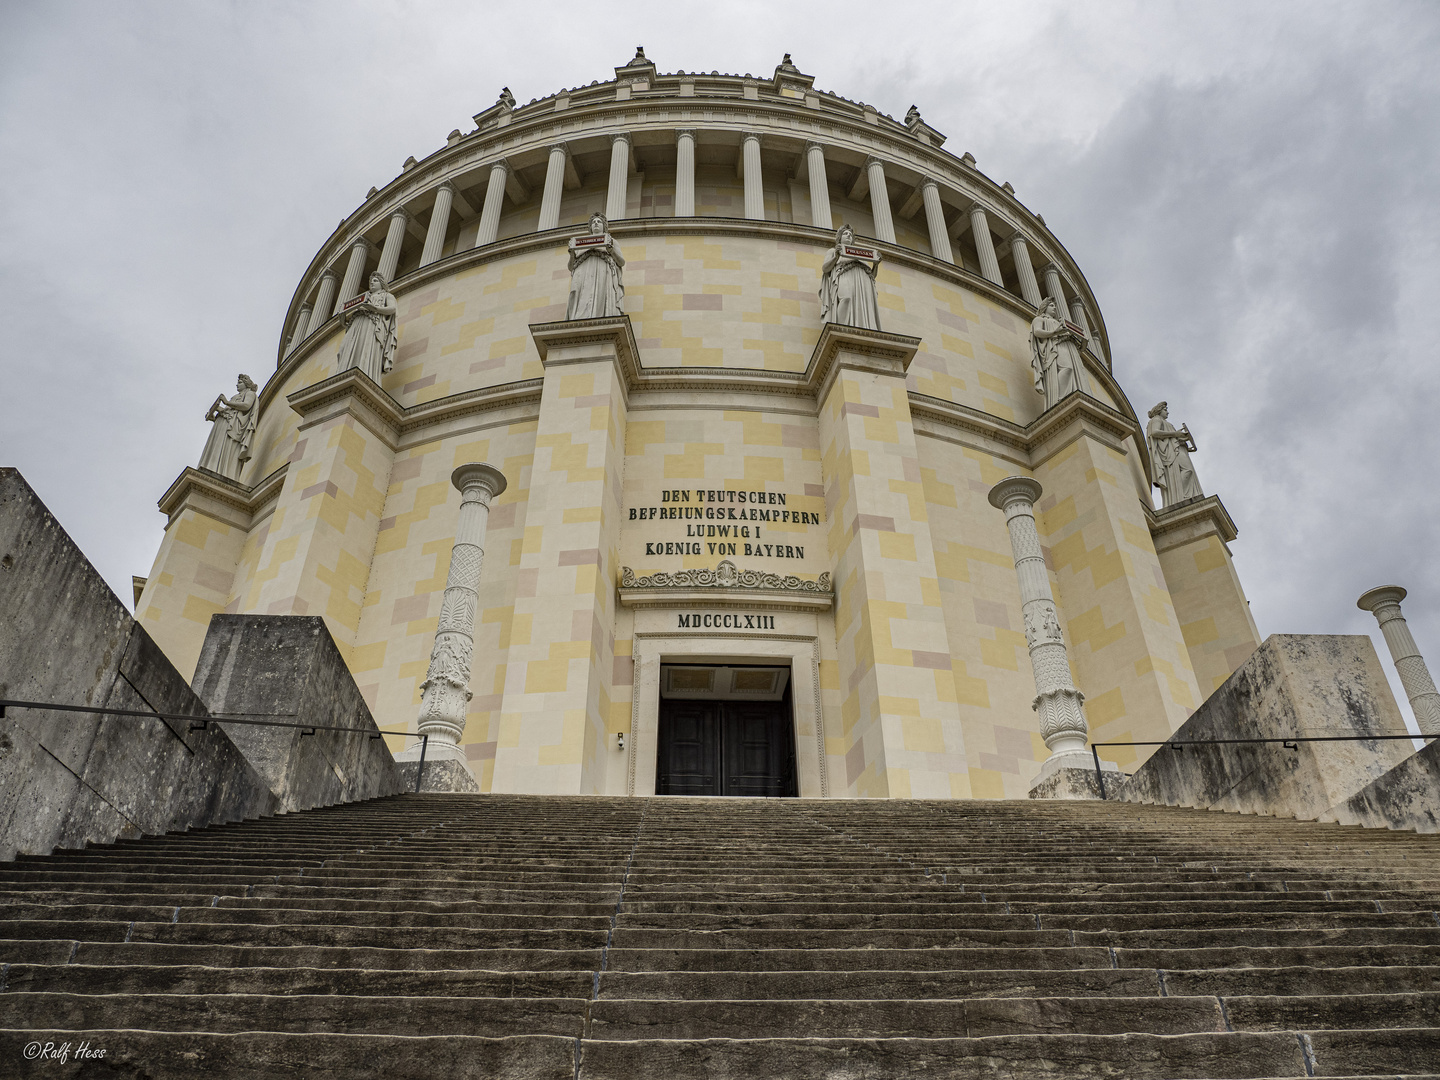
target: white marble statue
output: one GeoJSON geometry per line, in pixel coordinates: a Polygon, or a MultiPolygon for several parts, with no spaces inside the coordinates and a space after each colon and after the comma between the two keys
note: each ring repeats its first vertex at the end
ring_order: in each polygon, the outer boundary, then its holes
{"type": "Polygon", "coordinates": [[[877,330],[881,330],[875,279],[881,257],[879,250],[856,247],[854,233],[849,224],[843,224],[836,233],[835,245],[826,255],[822,265],[820,295],[822,322],[877,330]],[[874,259],[867,259],[854,254],[857,250],[869,253],[874,259]]]}
{"type": "Polygon", "coordinates": [[[597,212],[590,216],[590,236],[573,238],[570,243],[568,266],[571,276],[566,318],[572,320],[623,315],[623,268],[625,261],[608,232],[606,216],[597,212]],[[603,242],[595,241],[596,237],[603,237],[603,242]]]}
{"type": "Polygon", "coordinates": [[[1031,326],[1032,367],[1036,392],[1043,396],[1045,410],[1050,409],[1074,391],[1089,392],[1079,348],[1084,339],[1064,318],[1053,297],[1045,297],[1031,326]]]}
{"type": "Polygon", "coordinates": [[[1149,411],[1146,435],[1152,461],[1153,482],[1162,491],[1162,508],[1204,495],[1189,456],[1196,448],[1187,426],[1183,425],[1178,430],[1168,422],[1168,403],[1162,400],[1149,411]]]}
{"type": "Polygon", "coordinates": [[[369,286],[362,302],[342,312],[346,331],[338,351],[339,371],[358,368],[378,384],[383,373],[392,369],[397,339],[397,304],[394,296],[387,291],[385,277],[377,270],[370,275],[369,286]]]}
{"type": "Polygon", "coordinates": [[[224,395],[219,395],[206,414],[205,419],[212,422],[212,428],[199,461],[199,467],[219,474],[230,479],[239,480],[244,463],[251,457],[250,451],[257,420],[257,386],[248,375],[240,374],[237,380],[237,395],[227,400],[224,395]]]}

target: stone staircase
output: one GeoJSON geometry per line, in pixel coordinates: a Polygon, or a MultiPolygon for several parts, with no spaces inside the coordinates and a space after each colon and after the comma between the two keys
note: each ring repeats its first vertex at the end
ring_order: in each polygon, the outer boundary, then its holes
{"type": "Polygon", "coordinates": [[[605,1080],[771,1077],[873,1080],[892,1078],[1440,1076],[1440,839],[1182,809],[1106,803],[891,802],[407,795],[0,864],[0,1076],[447,1078],[605,1080]],[[25,1062],[26,1045],[70,1043],[70,1057],[25,1062]]]}

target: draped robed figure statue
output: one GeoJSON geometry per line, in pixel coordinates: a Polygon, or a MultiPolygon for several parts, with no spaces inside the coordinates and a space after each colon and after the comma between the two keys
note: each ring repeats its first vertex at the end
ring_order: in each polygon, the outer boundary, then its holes
{"type": "Polygon", "coordinates": [[[1189,455],[1197,449],[1186,424],[1177,429],[1169,422],[1168,402],[1162,400],[1150,410],[1146,434],[1152,460],[1152,481],[1162,492],[1162,508],[1204,495],[1189,455]]]}
{"type": "Polygon", "coordinates": [[[207,412],[205,419],[212,422],[212,428],[199,461],[199,468],[214,472],[233,480],[239,480],[244,463],[251,457],[250,451],[257,420],[257,386],[248,375],[240,374],[237,379],[237,395],[228,399],[221,393],[207,412]]]}
{"type": "Polygon", "coordinates": [[[1031,326],[1032,369],[1035,389],[1044,398],[1044,409],[1049,410],[1072,392],[1089,392],[1080,351],[1083,331],[1064,319],[1054,298],[1045,297],[1031,326]]]}
{"type": "Polygon", "coordinates": [[[837,229],[835,245],[827,253],[822,264],[820,296],[822,322],[877,330],[881,330],[875,277],[882,257],[879,250],[857,246],[853,230],[847,223],[837,229]]]}
{"type": "Polygon", "coordinates": [[[394,296],[388,292],[386,278],[377,270],[370,275],[368,291],[348,302],[342,312],[346,330],[338,352],[339,371],[357,367],[378,384],[383,373],[391,371],[397,340],[397,304],[394,296]]]}
{"type": "Polygon", "coordinates": [[[608,222],[603,214],[596,212],[590,218],[590,234],[570,240],[568,266],[571,276],[571,286],[567,304],[567,319],[574,320],[623,315],[623,269],[625,261],[608,232],[608,222]]]}

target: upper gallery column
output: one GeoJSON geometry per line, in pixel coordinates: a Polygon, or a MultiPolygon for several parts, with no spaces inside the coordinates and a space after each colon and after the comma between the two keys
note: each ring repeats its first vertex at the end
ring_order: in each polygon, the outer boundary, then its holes
{"type": "Polygon", "coordinates": [[[1058,267],[1054,263],[1050,263],[1043,270],[1046,294],[1055,300],[1062,318],[1070,308],[1064,294],[1062,282],[1058,267]]]}
{"type": "Polygon", "coordinates": [[[954,259],[946,225],[938,185],[933,179],[926,177],[920,185],[932,250],[934,257],[953,263],[954,259]]]}
{"type": "Polygon", "coordinates": [[[867,171],[872,211],[876,239],[895,244],[895,235],[883,163],[879,159],[872,157],[867,160],[865,167],[867,171]]]}
{"type": "Polygon", "coordinates": [[[493,243],[497,237],[506,185],[510,168],[506,159],[500,159],[492,164],[474,246],[478,247],[493,243]]]}
{"type": "Polygon", "coordinates": [[[436,191],[436,197],[420,262],[421,267],[428,265],[441,258],[455,192],[455,187],[448,181],[440,184],[436,191]]]}
{"type": "Polygon", "coordinates": [[[409,213],[402,207],[397,207],[392,213],[389,223],[387,234],[380,256],[378,269],[388,283],[393,281],[399,260],[404,237],[410,218],[409,213]]]}
{"type": "Polygon", "coordinates": [[[972,227],[972,232],[979,259],[982,276],[993,283],[1003,286],[1003,281],[988,223],[988,217],[983,206],[977,202],[970,207],[969,214],[972,227]]]}
{"type": "Polygon", "coordinates": [[[834,225],[830,205],[823,145],[811,141],[805,148],[811,209],[812,225],[828,230],[833,229],[834,225]]]}
{"type": "Polygon", "coordinates": [[[557,227],[563,190],[568,150],[562,142],[550,147],[537,231],[546,231],[557,227]]]}
{"type": "Polygon", "coordinates": [[[1086,346],[1089,351],[1098,354],[1093,335],[1090,329],[1085,306],[1083,299],[1077,294],[1069,300],[1069,309],[1072,321],[1082,328],[1086,336],[1086,346]]]}
{"type": "Polygon", "coordinates": [[[677,162],[674,213],[675,217],[690,217],[695,215],[695,143],[694,132],[690,130],[679,130],[677,134],[677,162]]]}
{"type": "Polygon", "coordinates": [[[763,220],[765,215],[760,152],[760,135],[753,132],[742,133],[741,144],[741,169],[743,174],[744,196],[744,214],[747,219],[763,220]]]}
{"type": "Polygon", "coordinates": [[[1028,243],[1022,232],[1016,231],[1010,238],[1012,254],[1022,295],[1027,302],[1038,309],[1042,299],[1028,248],[1028,243]]]}
{"type": "Polygon", "coordinates": [[[326,268],[321,278],[307,333],[317,330],[331,318],[338,284],[338,280],[334,270],[326,268]]]}
{"type": "Polygon", "coordinates": [[[355,296],[360,284],[368,255],[373,246],[367,238],[360,237],[352,245],[348,264],[339,294],[334,303],[331,314],[338,314],[345,301],[355,296]]]}
{"type": "Polygon", "coordinates": [[[613,222],[627,217],[628,201],[628,178],[631,147],[630,136],[626,134],[612,136],[612,147],[606,209],[607,222],[613,222]]]}
{"type": "Polygon", "coordinates": [[[1374,614],[1384,635],[1402,685],[1411,704],[1419,730],[1428,738],[1440,737],[1440,696],[1401,611],[1400,602],[1408,594],[1404,588],[1397,586],[1386,586],[1369,590],[1358,599],[1357,606],[1374,614]]]}
{"type": "Polygon", "coordinates": [[[312,313],[312,307],[308,304],[302,304],[295,323],[290,340],[286,347],[285,353],[286,357],[303,341],[308,332],[308,328],[312,313]]]}

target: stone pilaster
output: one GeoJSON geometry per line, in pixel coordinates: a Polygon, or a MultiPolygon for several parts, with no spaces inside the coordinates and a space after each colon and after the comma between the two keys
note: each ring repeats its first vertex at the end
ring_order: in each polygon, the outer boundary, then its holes
{"type": "Polygon", "coordinates": [[[476,236],[475,247],[487,245],[494,242],[497,237],[507,180],[509,175],[510,167],[505,158],[492,163],[476,236]]]}
{"type": "Polygon", "coordinates": [[[612,136],[612,142],[606,208],[606,221],[613,222],[627,217],[628,205],[628,182],[631,147],[630,136],[626,134],[612,136]]]}
{"type": "Polygon", "coordinates": [[[954,259],[937,183],[933,179],[926,177],[921,184],[921,191],[932,251],[934,257],[953,264],[954,259]]]}
{"type": "Polygon", "coordinates": [[[1012,255],[1023,298],[1037,309],[1041,305],[1042,298],[1035,274],[1027,240],[1023,234],[1017,231],[1010,238],[1012,255]]]}
{"type": "Polygon", "coordinates": [[[530,329],[545,368],[532,475],[549,479],[531,487],[517,577],[514,620],[491,790],[497,792],[595,793],[606,789],[605,768],[621,760],[605,744],[614,669],[614,628],[621,489],[626,423],[626,370],[634,370],[637,355],[628,319],[619,317],[533,325],[530,329]]]}
{"type": "Polygon", "coordinates": [[[447,180],[438,186],[419,266],[425,266],[438,260],[442,254],[455,192],[455,187],[447,180]]]}
{"type": "Polygon", "coordinates": [[[695,215],[695,139],[693,130],[679,130],[677,134],[677,164],[674,213],[676,217],[690,217],[695,215]]]}
{"type": "Polygon", "coordinates": [[[760,135],[753,132],[745,132],[741,139],[741,167],[744,190],[744,211],[746,219],[764,220],[764,199],[760,150],[760,135]]]}
{"type": "Polygon", "coordinates": [[[1005,514],[1020,591],[1023,623],[1036,691],[1032,707],[1038,715],[1041,735],[1051,752],[1042,775],[1058,767],[1088,767],[1085,757],[1088,729],[1083,710],[1083,695],[1075,688],[1034,517],[1034,504],[1042,494],[1042,486],[1032,478],[1014,475],[997,483],[988,494],[990,503],[1005,514]]]}
{"type": "Polygon", "coordinates": [[[1440,695],[1401,611],[1400,604],[1407,594],[1404,588],[1397,586],[1384,586],[1367,591],[1358,599],[1357,606],[1372,613],[1379,624],[1420,730],[1428,738],[1440,737],[1440,695]]]}
{"type": "Polygon", "coordinates": [[[886,333],[827,325],[823,328],[810,369],[818,374],[819,431],[829,528],[828,543],[838,594],[835,620],[841,689],[846,701],[837,731],[829,739],[831,755],[844,758],[843,781],[831,786],[853,797],[969,797],[969,779],[934,555],[904,377],[919,340],[886,333]]]}
{"type": "Polygon", "coordinates": [[[895,243],[895,235],[886,179],[883,162],[877,158],[870,157],[865,164],[869,185],[869,191],[876,238],[889,243],[895,243]]]}
{"type": "Polygon", "coordinates": [[[824,148],[820,143],[810,142],[805,149],[811,209],[812,226],[829,230],[835,228],[830,204],[824,152],[824,148]]]}
{"type": "Polygon", "coordinates": [[[982,204],[976,203],[969,208],[969,216],[972,227],[972,234],[980,263],[982,276],[995,284],[1004,286],[988,222],[988,216],[982,204]]]}

